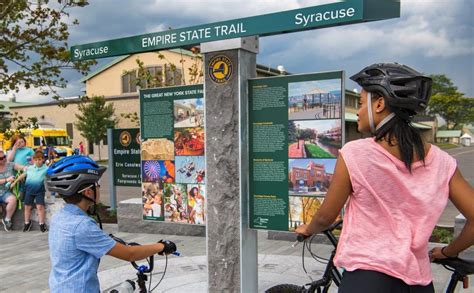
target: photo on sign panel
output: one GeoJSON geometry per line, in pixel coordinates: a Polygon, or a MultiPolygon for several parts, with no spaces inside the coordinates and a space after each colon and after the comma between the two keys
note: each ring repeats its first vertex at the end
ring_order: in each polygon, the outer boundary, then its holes
{"type": "Polygon", "coordinates": [[[174,128],[197,127],[204,127],[204,107],[203,98],[197,98],[195,99],[174,100],[174,128]]]}
{"type": "Polygon", "coordinates": [[[188,210],[187,188],[185,184],[164,184],[164,196],[165,200],[164,204],[165,212],[165,221],[173,222],[186,223],[188,222],[188,210]]]}
{"type": "Polygon", "coordinates": [[[204,128],[200,127],[193,128],[179,128],[174,130],[174,136],[175,154],[178,156],[203,156],[205,151],[204,150],[205,143],[204,128]]]}
{"type": "Polygon", "coordinates": [[[339,119],[341,116],[341,103],[342,99],[341,86],[341,79],[330,79],[328,80],[308,81],[289,83],[288,86],[288,106],[289,120],[318,119],[339,119]]]}
{"type": "Polygon", "coordinates": [[[176,174],[176,183],[204,183],[205,175],[205,163],[204,156],[175,156],[176,174]]]}
{"type": "Polygon", "coordinates": [[[141,147],[141,160],[174,160],[174,145],[173,141],[163,138],[157,139],[148,139],[142,142],[141,147]]]}
{"type": "Polygon", "coordinates": [[[288,175],[289,191],[289,195],[298,195],[325,196],[333,176],[335,167],[336,159],[290,159],[288,166],[289,170],[288,175]]]}
{"type": "Polygon", "coordinates": [[[342,145],[342,132],[340,119],[330,119],[326,120],[299,120],[289,121],[288,128],[288,154],[289,158],[336,158],[338,154],[339,149],[342,145]]]}
{"type": "Polygon", "coordinates": [[[141,162],[142,166],[142,182],[156,182],[160,180],[166,183],[173,183],[175,180],[175,166],[173,161],[145,160],[141,162]]]}
{"type": "Polygon", "coordinates": [[[206,220],[205,217],[205,186],[201,184],[187,184],[188,204],[187,208],[189,220],[187,221],[191,224],[195,224],[204,225],[206,220]]]}
{"type": "Polygon", "coordinates": [[[163,181],[158,181],[156,182],[142,183],[142,191],[143,211],[143,215],[144,219],[157,219],[163,217],[163,181]]]}

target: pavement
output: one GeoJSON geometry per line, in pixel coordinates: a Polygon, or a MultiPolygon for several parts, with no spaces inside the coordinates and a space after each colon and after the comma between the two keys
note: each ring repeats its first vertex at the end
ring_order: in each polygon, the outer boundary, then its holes
{"type": "MultiPolygon", "coordinates": [[[[47,234],[36,231],[25,233],[17,231],[8,232],[0,231],[0,257],[1,261],[0,272],[0,292],[9,292],[13,293],[24,292],[48,292],[48,279],[50,268],[47,234]]],[[[132,233],[117,232],[117,224],[105,224],[103,229],[129,242],[133,241],[144,244],[153,243],[161,239],[168,239],[176,243],[181,256],[177,257],[173,256],[168,257],[167,270],[162,282],[154,292],[207,292],[206,238],[202,237],[132,233]]],[[[321,276],[325,266],[306,256],[305,264],[308,275],[303,271],[301,253],[302,246],[292,247],[292,242],[279,240],[267,240],[267,231],[258,231],[258,283],[259,293],[272,286],[281,283],[290,283],[302,285],[321,276]]],[[[136,280],[136,274],[131,265],[123,261],[106,256],[101,259],[98,274],[103,292],[107,292],[116,287],[127,279],[136,280]]],[[[432,264],[436,292],[444,292],[445,288],[450,277],[450,272],[438,265],[432,264]]],[[[165,260],[160,256],[156,256],[154,274],[152,280],[152,287],[158,282],[165,267],[165,260]]],[[[328,245],[322,244],[313,244],[312,251],[323,257],[328,257],[332,248],[328,245]]],[[[463,293],[474,293],[474,288],[457,291],[463,293]]],[[[468,257],[474,259],[474,254],[468,257]]],[[[337,292],[333,288],[331,292],[337,292]]],[[[430,244],[431,247],[437,244],[430,244]]]]}
{"type": "MultiPolygon", "coordinates": [[[[48,292],[48,279],[50,268],[47,234],[36,231],[25,233],[18,231],[7,232],[0,230],[0,292],[48,292]]],[[[206,238],[202,237],[117,232],[117,224],[107,224],[103,226],[108,233],[113,233],[129,242],[133,241],[144,244],[153,243],[161,239],[168,239],[175,242],[182,257],[169,256],[167,270],[162,282],[154,292],[207,292],[206,238]]],[[[308,274],[303,271],[301,253],[302,246],[291,247],[292,242],[280,240],[268,240],[266,231],[258,231],[258,287],[260,292],[274,285],[282,283],[292,283],[302,285],[310,282],[310,277],[314,279],[321,275],[324,269],[324,265],[310,258],[305,258],[305,263],[308,274]]],[[[131,265],[125,262],[105,255],[100,262],[99,275],[102,291],[107,292],[114,288],[127,279],[136,279],[135,272],[131,265]]],[[[474,147],[447,150],[450,154],[458,160],[459,167],[467,180],[474,186],[474,147]]],[[[434,277],[434,284],[436,292],[444,292],[451,273],[439,265],[431,264],[434,277]]],[[[140,196],[140,187],[119,187],[118,196],[119,201],[140,196]]],[[[454,206],[448,206],[442,216],[439,223],[453,226],[454,217],[459,213],[454,206]]],[[[152,287],[158,282],[165,267],[165,261],[163,257],[157,256],[152,283],[152,287]]],[[[328,256],[333,247],[323,244],[313,244],[313,251],[324,257],[328,256]]],[[[108,189],[103,187],[102,196],[104,203],[108,204],[108,189]]],[[[460,289],[460,293],[474,293],[474,288],[460,289]]],[[[469,259],[474,259],[474,252],[462,256],[469,259]]],[[[107,187],[107,175],[101,185],[107,187]]],[[[430,248],[438,244],[430,244],[430,248]]],[[[337,292],[333,288],[331,292],[337,292]]]]}

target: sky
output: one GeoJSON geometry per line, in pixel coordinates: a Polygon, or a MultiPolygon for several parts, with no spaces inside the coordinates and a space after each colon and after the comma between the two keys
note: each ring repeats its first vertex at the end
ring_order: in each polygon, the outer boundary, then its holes
{"type": "MultiPolygon", "coordinates": [[[[446,74],[466,96],[474,97],[474,5],[472,0],[401,0],[401,18],[360,24],[356,24],[260,38],[260,52],[257,56],[257,63],[274,68],[282,64],[288,72],[297,74],[325,71],[346,70],[346,89],[354,89],[358,86],[347,78],[364,67],[376,62],[396,62],[408,65],[425,74],[446,74]]],[[[70,45],[75,45],[149,33],[215,22],[336,2],[332,0],[258,0],[254,1],[234,0],[219,1],[149,0],[89,0],[90,4],[83,8],[70,9],[70,18],[78,18],[80,25],[70,28],[70,45]]],[[[69,80],[68,88],[59,91],[64,96],[79,96],[85,85],[78,82],[80,74],[68,73],[64,76],[69,80]]],[[[37,96],[39,90],[29,89],[16,94],[17,102],[48,102],[50,98],[37,96]]],[[[98,59],[100,67],[114,59],[98,59]]],[[[0,100],[5,100],[12,96],[0,95],[0,100]]]]}

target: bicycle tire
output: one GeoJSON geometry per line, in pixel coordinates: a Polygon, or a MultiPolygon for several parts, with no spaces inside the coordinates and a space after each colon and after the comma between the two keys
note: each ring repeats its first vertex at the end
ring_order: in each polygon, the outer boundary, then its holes
{"type": "Polygon", "coordinates": [[[266,290],[265,293],[297,293],[306,292],[305,288],[302,286],[300,286],[292,284],[281,284],[272,287],[266,290]]]}

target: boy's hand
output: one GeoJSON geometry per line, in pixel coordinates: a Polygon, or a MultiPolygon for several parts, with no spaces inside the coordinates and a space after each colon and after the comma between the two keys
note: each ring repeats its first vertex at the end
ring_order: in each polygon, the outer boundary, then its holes
{"type": "Polygon", "coordinates": [[[157,243],[160,243],[164,245],[164,247],[162,251],[157,254],[161,255],[165,255],[171,254],[175,252],[176,252],[177,248],[175,244],[175,243],[172,242],[167,240],[161,240],[157,243]]]}
{"type": "Polygon", "coordinates": [[[11,182],[10,183],[14,181],[15,179],[15,177],[13,176],[11,176],[7,178],[7,182],[11,182]]]}

